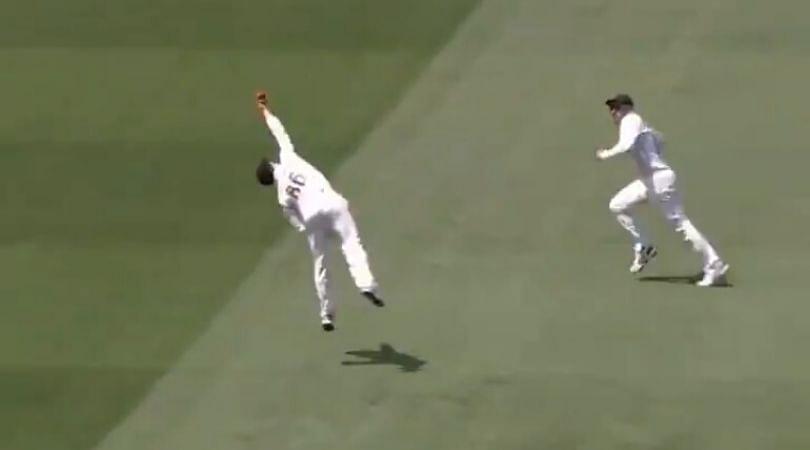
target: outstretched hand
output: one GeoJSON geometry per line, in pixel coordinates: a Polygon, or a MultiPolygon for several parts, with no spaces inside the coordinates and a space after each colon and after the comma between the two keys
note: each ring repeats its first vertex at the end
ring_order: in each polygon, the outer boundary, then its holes
{"type": "Polygon", "coordinates": [[[256,105],[260,112],[265,110],[269,110],[268,105],[267,93],[264,91],[258,91],[255,96],[256,100],[256,105]]]}
{"type": "Polygon", "coordinates": [[[604,149],[597,149],[595,153],[596,159],[601,161],[607,159],[608,157],[608,150],[604,149]]]}

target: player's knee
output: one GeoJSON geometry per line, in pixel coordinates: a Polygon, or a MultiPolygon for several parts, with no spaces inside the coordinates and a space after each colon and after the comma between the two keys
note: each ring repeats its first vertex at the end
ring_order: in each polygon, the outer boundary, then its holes
{"type": "Polygon", "coordinates": [[[619,214],[624,213],[627,209],[626,203],[614,197],[609,203],[608,207],[612,214],[619,214]]]}
{"type": "Polygon", "coordinates": [[[681,232],[689,227],[689,223],[688,219],[684,217],[685,216],[678,212],[665,212],[664,216],[670,224],[676,231],[681,232]]]}
{"type": "Polygon", "coordinates": [[[666,219],[672,227],[672,228],[678,232],[682,232],[685,228],[682,221],[679,217],[667,216],[666,219]]]}

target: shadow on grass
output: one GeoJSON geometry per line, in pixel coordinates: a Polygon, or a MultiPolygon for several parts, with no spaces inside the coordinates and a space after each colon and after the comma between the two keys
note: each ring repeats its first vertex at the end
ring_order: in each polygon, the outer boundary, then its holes
{"type": "MultiPolygon", "coordinates": [[[[674,284],[683,284],[694,285],[703,278],[703,273],[699,273],[692,275],[673,275],[651,276],[643,276],[638,278],[638,281],[643,282],[654,282],[674,284]]],[[[723,288],[728,288],[733,287],[733,284],[723,279],[722,282],[712,287],[723,288]]]]}
{"type": "Polygon", "coordinates": [[[365,359],[363,360],[342,361],[340,365],[347,366],[384,365],[389,365],[398,366],[401,372],[417,372],[428,362],[411,355],[396,351],[390,344],[382,343],[378,350],[359,350],[347,351],[345,354],[365,359]]]}

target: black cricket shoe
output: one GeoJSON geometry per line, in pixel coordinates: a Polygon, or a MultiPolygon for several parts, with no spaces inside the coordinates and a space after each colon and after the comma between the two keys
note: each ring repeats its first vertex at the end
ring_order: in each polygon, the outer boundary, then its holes
{"type": "Polygon", "coordinates": [[[384,301],[377,296],[373,291],[364,291],[363,290],[362,295],[370,301],[374,306],[379,307],[384,307],[385,305],[384,301]]]}
{"type": "Polygon", "coordinates": [[[332,315],[327,315],[327,316],[321,319],[322,329],[326,332],[330,332],[335,330],[335,326],[333,320],[334,320],[332,315]]]}
{"type": "Polygon", "coordinates": [[[632,273],[639,273],[644,270],[644,269],[649,262],[657,256],[657,250],[655,246],[649,245],[642,246],[639,246],[634,249],[634,258],[629,270],[632,273]]]}

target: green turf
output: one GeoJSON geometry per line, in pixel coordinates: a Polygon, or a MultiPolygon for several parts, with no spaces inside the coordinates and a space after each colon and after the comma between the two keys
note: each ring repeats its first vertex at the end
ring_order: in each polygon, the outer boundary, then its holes
{"type": "Polygon", "coordinates": [[[474,5],[468,0],[442,2],[418,1],[384,6],[377,1],[310,1],[102,2],[85,0],[17,2],[3,8],[7,24],[0,33],[0,83],[4,98],[0,108],[0,171],[4,216],[0,229],[0,294],[0,397],[0,449],[85,449],[93,445],[122,417],[201,332],[268,245],[285,231],[270,195],[260,193],[251,175],[260,155],[275,152],[252,106],[254,89],[267,88],[301,151],[327,171],[336,166],[387,111],[474,5]]]}
{"type": "MultiPolygon", "coordinates": [[[[298,300],[311,287],[304,254],[294,236],[270,251],[213,327],[103,444],[102,450],[258,448],[315,449],[717,449],[806,448],[809,442],[810,369],[801,344],[808,336],[806,296],[801,278],[807,267],[807,186],[801,175],[803,156],[798,135],[804,100],[793,92],[804,74],[792,5],[731,2],[552,2],[487,0],[459,35],[335,179],[357,206],[365,239],[391,305],[384,313],[358,302],[342,271],[335,272],[340,309],[337,334],[321,336],[310,304],[298,300]],[[601,100],[620,89],[635,94],[645,115],[670,138],[669,158],[678,167],[691,214],[733,264],[732,289],[700,290],[680,283],[638,282],[627,274],[628,241],[607,213],[607,199],[632,176],[630,161],[596,163],[592,149],[615,139],[601,100]],[[417,371],[403,372],[396,366],[409,358],[379,351],[383,343],[427,363],[417,371]],[[361,360],[343,352],[356,350],[378,357],[380,365],[346,366],[341,362],[361,360]]],[[[653,211],[644,211],[663,251],[648,276],[671,277],[692,274],[699,265],[653,211]]]]}
{"type": "MultiPolygon", "coordinates": [[[[350,1],[332,17],[311,3],[294,3],[299,19],[278,25],[279,38],[258,46],[256,11],[203,9],[202,22],[243,16],[241,33],[198,34],[198,24],[184,12],[175,24],[149,17],[149,24],[166,32],[167,49],[129,22],[47,28],[54,38],[16,22],[9,29],[0,86],[10,86],[0,124],[5,202],[17,213],[1,224],[4,236],[21,236],[3,247],[2,339],[4,408],[0,436],[10,436],[9,448],[86,448],[116,425],[99,450],[364,449],[800,449],[810,447],[810,366],[802,345],[810,335],[804,278],[807,268],[810,185],[802,173],[808,160],[801,137],[806,102],[800,88],[806,77],[810,32],[802,20],[809,7],[798,1],[484,0],[404,97],[396,97],[471,4],[432,14],[430,3],[378,2],[357,16],[350,1]],[[274,240],[280,224],[243,174],[250,171],[263,139],[241,93],[257,84],[280,86],[279,100],[302,151],[335,169],[340,151],[371,130],[358,152],[334,173],[335,184],[351,199],[390,307],[375,311],[355,295],[340,264],[335,264],[338,332],[321,334],[314,311],[308,258],[297,234],[274,240]],[[625,270],[630,257],[627,239],[608,214],[607,199],[634,175],[630,161],[595,162],[592,149],[616,138],[601,101],[618,90],[633,93],[646,117],[666,134],[691,216],[731,262],[733,288],[702,290],[680,283],[635,281],[625,270]],[[37,94],[50,81],[94,95],[60,98],[55,104],[37,94]],[[132,109],[110,114],[109,97],[125,91],[132,109]],[[376,40],[345,31],[341,23],[350,20],[376,40]],[[363,360],[346,350],[373,356],[382,364],[344,365],[363,360]],[[107,36],[106,44],[88,42],[90,34],[107,36]],[[258,262],[257,242],[271,247],[258,262]],[[111,45],[126,49],[127,59],[111,53],[111,45]],[[121,182],[118,173],[138,175],[132,183],[121,182]],[[325,74],[321,58],[334,58],[325,74]],[[245,49],[233,53],[222,42],[245,49]]],[[[653,210],[643,212],[662,252],[645,276],[670,277],[694,273],[699,264],[653,210]]],[[[128,14],[133,4],[105,8],[103,14],[128,14]]],[[[14,9],[40,15],[34,3],[14,9]]]]}

